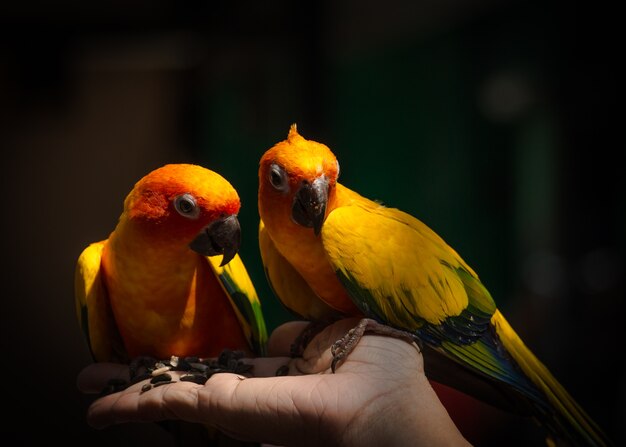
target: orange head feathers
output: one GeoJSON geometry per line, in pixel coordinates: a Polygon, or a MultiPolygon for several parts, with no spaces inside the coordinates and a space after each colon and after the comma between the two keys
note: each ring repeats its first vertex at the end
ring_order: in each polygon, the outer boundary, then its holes
{"type": "Polygon", "coordinates": [[[119,223],[129,223],[142,228],[143,234],[154,236],[155,240],[181,243],[206,256],[224,254],[222,264],[227,263],[237,253],[240,242],[240,227],[236,216],[240,207],[240,200],[236,191],[229,182],[217,173],[197,165],[187,164],[168,164],[149,173],[136,183],[124,202],[124,212],[119,223]]]}
{"type": "Polygon", "coordinates": [[[297,132],[296,124],[292,124],[287,139],[275,145],[261,157],[259,172],[259,209],[262,220],[271,219],[275,216],[284,216],[289,213],[291,222],[300,226],[314,229],[315,234],[319,234],[322,224],[333,202],[336,184],[339,173],[339,165],[335,156],[326,145],[305,139],[297,132]]]}

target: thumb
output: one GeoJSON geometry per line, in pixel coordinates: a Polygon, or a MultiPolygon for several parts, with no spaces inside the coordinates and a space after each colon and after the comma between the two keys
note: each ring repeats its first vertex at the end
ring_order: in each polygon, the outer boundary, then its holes
{"type": "Polygon", "coordinates": [[[99,394],[111,380],[119,380],[129,382],[129,369],[127,365],[112,363],[103,363],[91,364],[84,368],[78,375],[76,383],[77,387],[82,393],[89,394],[99,394]]]}

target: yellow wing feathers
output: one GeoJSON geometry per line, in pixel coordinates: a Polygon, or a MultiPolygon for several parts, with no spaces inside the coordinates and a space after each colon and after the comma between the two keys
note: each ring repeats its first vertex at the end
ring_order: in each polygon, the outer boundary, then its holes
{"type": "Polygon", "coordinates": [[[75,301],[77,316],[80,326],[86,336],[91,353],[95,360],[100,361],[125,360],[118,331],[115,324],[104,284],[102,280],[101,263],[102,250],[106,241],[100,241],[89,245],[80,255],[75,270],[75,301]]]}
{"type": "Polygon", "coordinates": [[[105,241],[100,241],[89,245],[81,254],[78,259],[75,271],[75,301],[77,317],[82,329],[85,329],[82,317],[83,308],[87,306],[87,302],[93,300],[93,294],[97,292],[94,289],[94,284],[100,282],[100,268],[101,256],[105,241]]]}
{"type": "Polygon", "coordinates": [[[330,261],[335,269],[349,276],[369,291],[384,314],[392,318],[392,323],[412,330],[420,326],[419,319],[438,325],[447,317],[459,315],[468,305],[468,296],[462,281],[450,268],[465,267],[454,251],[450,249],[418,220],[396,209],[389,209],[365,199],[336,209],[328,216],[322,231],[323,243],[330,261]],[[433,239],[440,243],[433,244],[433,239]]]}

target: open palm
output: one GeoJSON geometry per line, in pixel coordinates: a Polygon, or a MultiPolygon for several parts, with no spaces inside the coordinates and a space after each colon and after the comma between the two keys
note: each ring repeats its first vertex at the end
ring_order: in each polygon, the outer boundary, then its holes
{"type": "MultiPolygon", "coordinates": [[[[186,382],[178,382],[141,392],[144,382],[136,383],[123,391],[97,399],[88,410],[88,421],[96,428],[116,423],[138,421],[183,420],[211,425],[236,438],[280,445],[423,445],[457,445],[466,443],[438,399],[424,374],[422,355],[416,345],[390,337],[365,336],[333,375],[330,369],[332,359],[330,346],[355,325],[357,320],[346,319],[329,326],[312,340],[300,358],[292,359],[288,357],[291,344],[307,323],[288,323],[276,329],[272,335],[269,347],[270,357],[246,360],[253,365],[253,378],[226,373],[214,375],[203,385],[186,382]],[[276,376],[276,370],[288,366],[288,375],[276,376]]],[[[94,364],[82,371],[78,380],[79,388],[85,392],[101,390],[108,379],[128,372],[122,365],[94,364]]]]}

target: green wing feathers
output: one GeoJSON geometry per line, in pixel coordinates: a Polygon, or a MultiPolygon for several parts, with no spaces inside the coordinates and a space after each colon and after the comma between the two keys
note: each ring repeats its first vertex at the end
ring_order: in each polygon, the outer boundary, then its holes
{"type": "Polygon", "coordinates": [[[494,384],[493,389],[512,402],[512,407],[531,413],[557,437],[575,445],[610,445],[596,425],[517,336],[497,309],[494,301],[473,270],[435,233],[414,217],[395,209],[389,209],[359,196],[351,196],[351,201],[333,210],[327,218],[321,233],[324,246],[329,261],[354,302],[364,314],[392,326],[413,332],[431,348],[454,362],[469,374],[494,384]]]}
{"type": "Polygon", "coordinates": [[[256,291],[244,265],[239,255],[237,255],[225,266],[220,267],[221,260],[219,256],[207,257],[208,261],[219,280],[230,301],[252,349],[258,355],[267,355],[267,331],[259,300],[256,291]]]}

